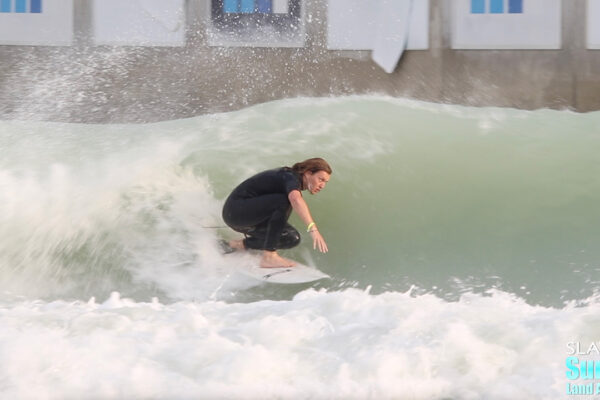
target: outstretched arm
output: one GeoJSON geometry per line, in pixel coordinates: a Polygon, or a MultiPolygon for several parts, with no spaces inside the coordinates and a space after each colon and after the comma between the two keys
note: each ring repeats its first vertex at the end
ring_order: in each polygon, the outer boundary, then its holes
{"type": "Polygon", "coordinates": [[[326,242],[319,232],[317,227],[314,223],[308,207],[299,190],[294,190],[289,193],[288,197],[293,209],[307,226],[311,224],[309,231],[313,240],[313,250],[318,247],[319,251],[326,253],[328,250],[326,242]]]}

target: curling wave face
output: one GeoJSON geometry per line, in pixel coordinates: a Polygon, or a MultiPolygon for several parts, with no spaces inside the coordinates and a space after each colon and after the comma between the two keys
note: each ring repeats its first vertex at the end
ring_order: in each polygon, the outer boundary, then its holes
{"type": "Polygon", "coordinates": [[[564,398],[566,343],[594,341],[600,336],[597,320],[599,268],[600,172],[596,151],[600,146],[600,115],[542,110],[533,112],[448,106],[378,97],[354,97],[329,99],[294,99],[265,104],[236,112],[144,125],[89,125],[10,121],[0,123],[0,341],[0,395],[9,398],[185,398],[196,397],[259,398],[417,398],[421,399],[564,398]],[[331,251],[326,256],[313,252],[308,240],[286,255],[319,266],[334,279],[310,285],[261,285],[236,274],[230,258],[220,254],[216,238],[232,236],[219,219],[222,203],[232,187],[252,173],[318,155],[331,162],[334,172],[326,191],[306,198],[331,251]]]}
{"type": "MultiPolygon", "coordinates": [[[[155,295],[162,299],[241,298],[240,284],[226,277],[231,267],[214,246],[215,238],[229,235],[219,217],[222,201],[236,183],[258,171],[313,156],[324,156],[335,169],[328,189],[307,199],[331,250],[325,257],[311,251],[308,241],[287,255],[318,265],[336,279],[324,286],[331,290],[372,285],[373,294],[388,290],[405,291],[413,285],[448,299],[457,299],[464,292],[500,289],[540,304],[559,305],[568,300],[587,298],[595,292],[599,279],[600,204],[600,167],[595,150],[600,147],[600,113],[578,114],[545,110],[475,109],[377,97],[354,97],[330,99],[294,99],[265,104],[236,112],[144,125],[90,125],[25,122],[0,122],[0,144],[4,151],[0,164],[0,292],[41,298],[107,296],[112,291],[143,300],[155,295]]],[[[268,296],[291,298],[295,290],[272,289],[268,296]]],[[[244,298],[262,298],[262,290],[244,298]]]]}

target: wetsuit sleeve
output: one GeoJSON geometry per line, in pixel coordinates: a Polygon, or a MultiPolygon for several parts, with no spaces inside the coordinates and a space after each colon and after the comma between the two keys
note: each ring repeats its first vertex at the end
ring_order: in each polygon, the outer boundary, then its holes
{"type": "Polygon", "coordinates": [[[297,190],[301,191],[301,188],[300,183],[297,176],[292,172],[285,171],[283,174],[285,193],[289,195],[290,191],[297,190]]]}

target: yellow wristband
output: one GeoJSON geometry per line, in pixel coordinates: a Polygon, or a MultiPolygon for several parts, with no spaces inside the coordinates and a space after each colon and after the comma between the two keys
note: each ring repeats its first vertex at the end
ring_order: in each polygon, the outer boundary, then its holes
{"type": "Polygon", "coordinates": [[[310,230],[314,225],[315,227],[315,222],[311,222],[307,227],[307,232],[310,232],[310,230]]]}

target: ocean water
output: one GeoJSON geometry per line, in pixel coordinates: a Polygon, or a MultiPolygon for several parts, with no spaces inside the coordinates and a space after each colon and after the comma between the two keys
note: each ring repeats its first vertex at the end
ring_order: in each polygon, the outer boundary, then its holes
{"type": "MultiPolygon", "coordinates": [[[[600,157],[600,113],[462,107],[372,96],[282,100],[233,112],[151,124],[93,125],[0,120],[0,397],[20,399],[139,398],[174,399],[204,398],[263,399],[569,399],[568,385],[594,382],[567,378],[566,358],[573,342],[585,347],[600,340],[600,157]],[[313,251],[308,235],[300,246],[282,255],[316,266],[332,276],[332,280],[300,285],[260,284],[236,272],[239,255],[220,255],[216,240],[236,237],[219,218],[223,201],[234,186],[253,173],[317,156],[326,158],[334,171],[327,188],[316,196],[304,195],[331,251],[325,255],[313,251]]],[[[293,215],[290,223],[303,227],[293,215]]]]}

